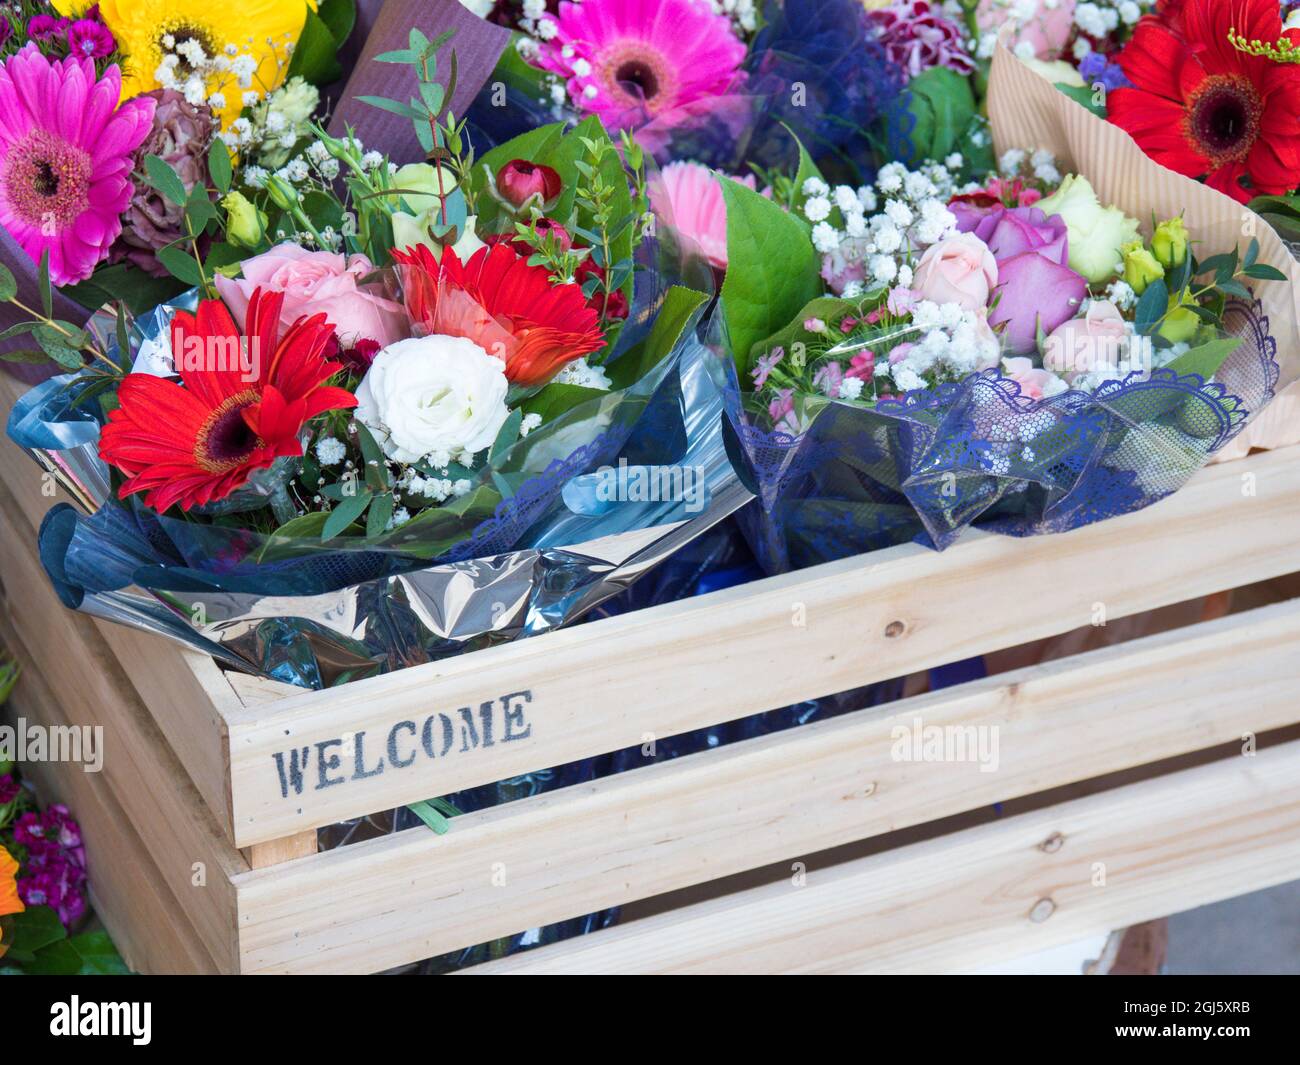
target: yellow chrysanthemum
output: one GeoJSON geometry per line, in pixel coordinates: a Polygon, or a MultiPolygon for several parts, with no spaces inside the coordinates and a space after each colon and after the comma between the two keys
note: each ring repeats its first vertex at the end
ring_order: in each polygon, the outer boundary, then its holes
{"type": "Polygon", "coordinates": [[[24,912],[25,907],[18,895],[16,882],[16,878],[19,868],[18,863],[3,846],[0,846],[0,916],[24,912]]]}
{"type": "MultiPolygon", "coordinates": [[[[219,0],[99,0],[100,16],[113,34],[124,57],[122,89],[123,99],[163,87],[155,75],[165,55],[163,39],[169,35],[177,44],[196,40],[209,58],[226,54],[229,45],[240,55],[249,55],[257,63],[249,85],[241,86],[234,72],[210,72],[204,79],[208,93],[221,92],[225,102],[218,112],[222,128],[227,129],[243,108],[242,94],[250,88],[264,95],[281,85],[287,69],[290,47],[296,44],[303,28],[308,8],[316,10],[316,0],[244,0],[228,7],[219,0]]],[[[63,16],[78,13],[94,0],[54,0],[54,6],[63,16]]],[[[188,73],[183,60],[177,76],[182,83],[188,73]]]]}

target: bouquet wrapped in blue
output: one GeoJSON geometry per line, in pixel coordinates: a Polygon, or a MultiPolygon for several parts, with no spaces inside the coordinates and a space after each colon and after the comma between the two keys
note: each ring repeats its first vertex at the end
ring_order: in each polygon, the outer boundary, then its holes
{"type": "Polygon", "coordinates": [[[1101,203],[1085,175],[1061,173],[1049,152],[1028,149],[1005,152],[998,173],[977,184],[963,181],[961,155],[911,168],[897,162],[882,167],[873,185],[833,186],[807,165],[784,201],[724,179],[728,263],[711,344],[719,386],[726,392],[732,459],[757,500],[744,519],[764,568],[777,572],[915,539],[942,550],[970,525],[1016,536],[1058,532],[1145,507],[1169,494],[1234,437],[1273,395],[1281,368],[1271,326],[1251,288],[1284,282],[1285,252],[1272,240],[1268,262],[1255,238],[1236,248],[1202,248],[1192,219],[1177,216],[1140,225],[1140,213],[1101,203]]]}
{"type": "Polygon", "coordinates": [[[26,395],[10,417],[9,433],[54,472],[81,506],[55,506],[41,528],[41,557],[66,604],[174,636],[246,669],[310,687],[331,685],[561,624],[608,596],[739,501],[709,410],[711,385],[694,338],[713,281],[710,271],[646,229],[646,164],[632,145],[618,151],[598,122],[543,126],[489,151],[448,108],[446,70],[455,68],[455,36],[410,30],[405,47],[373,58],[406,73],[419,87],[411,103],[367,96],[373,113],[402,116],[426,162],[402,163],[364,145],[363,131],[308,126],[309,140],[275,172],[231,155],[226,139],[214,138],[207,153],[219,204],[189,193],[168,160],[149,154],[143,162],[160,195],[181,207],[191,234],[160,257],[192,290],[138,315],[118,301],[81,326],[38,317],[24,327],[65,372],[26,395]],[[630,494],[629,469],[652,481],[651,466],[677,469],[676,493],[630,494]]]}

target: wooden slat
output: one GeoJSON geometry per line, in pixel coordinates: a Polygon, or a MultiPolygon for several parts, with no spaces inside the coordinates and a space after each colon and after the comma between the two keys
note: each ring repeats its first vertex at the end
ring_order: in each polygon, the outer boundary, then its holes
{"type": "Polygon", "coordinates": [[[1300,602],[1290,602],[899,702],[456,818],[446,836],[415,830],[237,877],[242,965],[247,971],[348,971],[382,969],[515,932],[1026,795],[1233,740],[1248,731],[1261,732],[1300,721],[1300,657],[1292,653],[1300,634],[1300,602]],[[996,728],[999,768],[984,773],[975,762],[919,762],[894,759],[895,726],[910,730],[918,718],[926,725],[996,728]],[[1250,678],[1249,694],[1233,699],[1242,678],[1250,678]]]}
{"type": "Polygon", "coordinates": [[[314,829],[293,836],[255,845],[242,852],[250,868],[255,869],[266,868],[300,858],[317,854],[317,834],[314,829]]]}
{"type": "Polygon", "coordinates": [[[30,540],[12,522],[0,488],[0,578],[19,637],[35,670],[41,673],[68,722],[103,728],[105,749],[102,776],[155,860],[163,879],[197,929],[213,959],[225,971],[235,970],[235,898],[230,878],[248,868],[241,855],[233,849],[148,712],[139,700],[91,619],[61,606],[36,558],[30,540]]]}
{"type": "Polygon", "coordinates": [[[811,869],[802,888],[779,882],[471,969],[475,973],[892,973],[961,971],[1300,878],[1300,740],[1247,757],[1236,757],[825,869],[811,869]]]}
{"type": "MultiPolygon", "coordinates": [[[[97,622],[102,635],[225,832],[232,839],[227,742],[223,715],[241,704],[213,659],[186,649],[169,640],[120,625],[97,622]]],[[[47,484],[39,467],[0,431],[0,480],[7,493],[2,504],[25,543],[33,544],[42,518],[56,502],[69,502],[63,494],[46,495],[47,484]]],[[[0,425],[7,419],[10,407],[27,387],[0,370],[0,425]]]]}
{"type": "Polygon", "coordinates": [[[1100,608],[1113,619],[1300,569],[1300,453],[1269,453],[1203,472],[1184,491],[1142,512],[1057,536],[1019,539],[973,534],[945,553],[904,546],[407,670],[331,690],[249,707],[228,718],[235,836],[239,846],[640,743],[647,734],[663,737],[1060,633],[1091,623],[1100,608]],[[496,743],[467,750],[459,738],[442,758],[440,711],[450,723],[486,704],[495,704],[496,743]],[[510,705],[526,709],[528,738],[502,743],[504,697],[518,693],[510,705]],[[289,766],[295,750],[307,765],[299,791],[285,785],[279,766],[289,766]],[[414,734],[430,721],[437,758],[422,753],[414,734]],[[407,768],[382,759],[391,735],[407,768]],[[335,772],[320,772],[321,753],[341,759],[335,772]],[[354,754],[367,771],[384,770],[364,778],[354,772],[354,754]],[[1253,478],[1254,495],[1242,494],[1245,474],[1253,478]]]}
{"type": "MultiPolygon", "coordinates": [[[[49,762],[23,764],[23,774],[37,783],[43,801],[66,803],[83,829],[92,904],[128,965],[135,971],[154,974],[216,973],[218,968],[163,879],[138,834],[100,774],[84,773],[80,766],[49,762]]],[[[19,654],[27,667],[5,710],[11,721],[23,716],[31,724],[67,726],[40,672],[31,665],[6,612],[0,612],[0,634],[6,649],[19,654]]]]}

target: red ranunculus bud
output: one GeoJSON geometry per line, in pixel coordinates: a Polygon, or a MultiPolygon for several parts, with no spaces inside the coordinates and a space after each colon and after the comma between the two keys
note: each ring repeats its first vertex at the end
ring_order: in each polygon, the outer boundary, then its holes
{"type": "Polygon", "coordinates": [[[530,199],[537,198],[543,205],[559,197],[563,187],[559,173],[548,167],[517,159],[509,162],[502,167],[496,176],[497,190],[502,198],[517,209],[523,207],[530,199]]]}
{"type": "Polygon", "coordinates": [[[629,314],[629,305],[625,294],[620,290],[613,290],[606,299],[602,292],[597,292],[591,300],[591,304],[606,320],[619,320],[626,319],[629,314]]]}
{"type": "Polygon", "coordinates": [[[564,226],[549,219],[544,218],[537,220],[536,229],[540,237],[551,237],[557,240],[560,248],[565,251],[571,250],[573,244],[572,237],[564,226]]]}

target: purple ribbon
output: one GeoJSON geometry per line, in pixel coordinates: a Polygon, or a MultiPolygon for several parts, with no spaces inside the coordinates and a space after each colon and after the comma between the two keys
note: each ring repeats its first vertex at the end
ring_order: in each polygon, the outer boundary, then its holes
{"type": "MultiPolygon", "coordinates": [[[[346,124],[354,127],[366,150],[380,151],[399,164],[425,158],[410,120],[356,100],[358,96],[380,96],[405,103],[419,93],[415,72],[406,65],[373,62],[374,55],[407,48],[410,28],[420,28],[431,40],[452,29],[456,34],[438,56],[437,79],[445,87],[450,74],[450,53],[456,53],[459,78],[449,106],[456,116],[463,116],[493,71],[511,36],[510,31],[481,19],[454,0],[388,0],[379,8],[357,64],[346,84],[329,128],[331,135],[341,135],[346,124]]],[[[371,16],[375,0],[363,0],[361,10],[371,16]]]]}

